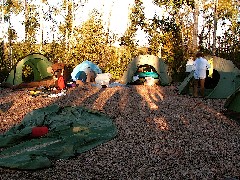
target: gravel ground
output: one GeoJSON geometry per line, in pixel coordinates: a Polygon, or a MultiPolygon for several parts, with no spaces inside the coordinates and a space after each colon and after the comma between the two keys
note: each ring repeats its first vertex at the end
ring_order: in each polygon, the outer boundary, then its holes
{"type": "Polygon", "coordinates": [[[158,87],[160,86],[137,86],[106,88],[99,89],[90,85],[83,86],[68,90],[66,96],[54,98],[37,96],[35,97],[30,96],[26,90],[16,91],[5,89],[0,90],[0,107],[3,112],[0,115],[0,129],[2,133],[14,125],[20,122],[25,115],[35,109],[41,108],[53,103],[57,103],[61,106],[66,106],[70,105],[77,106],[81,105],[91,109],[100,111],[108,115],[112,118],[118,129],[118,135],[110,141],[68,160],[56,160],[51,168],[33,171],[23,171],[0,168],[0,172],[1,180],[17,179],[69,179],[73,180],[80,179],[137,179],[158,179],[156,180],[175,179],[179,180],[186,179],[225,179],[240,179],[240,125],[228,117],[224,113],[224,99],[211,99],[195,98],[185,95],[178,95],[174,86],[158,87]]]}

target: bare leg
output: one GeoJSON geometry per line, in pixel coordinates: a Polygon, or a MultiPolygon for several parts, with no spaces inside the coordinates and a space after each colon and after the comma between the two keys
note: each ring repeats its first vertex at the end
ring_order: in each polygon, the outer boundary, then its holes
{"type": "Polygon", "coordinates": [[[205,89],[204,85],[205,83],[205,79],[200,79],[200,89],[201,95],[203,98],[205,94],[204,93],[204,89],[205,89]]]}
{"type": "Polygon", "coordinates": [[[193,95],[194,97],[198,97],[198,79],[194,79],[194,80],[193,84],[194,82],[193,87],[193,95]]]}

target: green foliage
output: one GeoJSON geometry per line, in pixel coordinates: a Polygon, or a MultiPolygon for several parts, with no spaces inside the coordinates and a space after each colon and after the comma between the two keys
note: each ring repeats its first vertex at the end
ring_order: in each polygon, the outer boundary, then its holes
{"type": "Polygon", "coordinates": [[[22,8],[22,3],[18,0],[6,0],[4,4],[3,3],[4,7],[5,14],[7,14],[11,12],[16,13],[14,14],[19,14],[21,12],[22,8]]]}
{"type": "Polygon", "coordinates": [[[102,22],[99,17],[97,17],[91,16],[89,20],[84,23],[81,28],[77,30],[79,34],[79,35],[76,40],[77,43],[75,45],[73,50],[75,54],[81,53],[80,58],[75,64],[77,64],[82,61],[87,59],[91,60],[96,63],[101,67],[104,67],[105,62],[104,56],[104,52],[105,54],[107,43],[106,45],[107,40],[102,23],[102,22]]]}
{"type": "Polygon", "coordinates": [[[153,1],[155,4],[160,6],[165,5],[172,6],[176,8],[179,8],[183,5],[187,5],[192,7],[193,9],[194,7],[194,0],[153,0],[153,1]]]}
{"type": "MultiPolygon", "coordinates": [[[[141,0],[134,0],[135,3],[132,9],[131,8],[131,13],[129,19],[130,17],[130,25],[127,29],[124,34],[120,39],[121,43],[120,45],[125,46],[127,46],[133,49],[136,49],[137,44],[133,43],[135,42],[135,36],[139,26],[142,30],[146,25],[145,21],[146,19],[145,17],[143,4],[141,0]]],[[[134,53],[136,51],[133,51],[133,55],[134,53]]]]}
{"type": "Polygon", "coordinates": [[[120,79],[126,69],[128,64],[129,64],[133,57],[132,54],[131,49],[130,49],[126,47],[114,48],[112,46],[111,50],[106,52],[106,55],[108,55],[108,62],[105,66],[103,70],[112,74],[112,78],[115,79],[120,79]]]}
{"type": "Polygon", "coordinates": [[[65,10],[69,10],[66,13],[65,19],[64,23],[60,24],[59,28],[60,34],[61,32],[64,36],[66,41],[67,40],[70,38],[71,31],[73,27],[72,28],[73,24],[73,20],[72,9],[73,8],[71,4],[69,3],[67,2],[69,1],[64,1],[63,5],[64,9],[65,10]]]}
{"type": "Polygon", "coordinates": [[[17,35],[16,30],[10,27],[8,29],[8,38],[12,40],[16,40],[17,39],[17,35]]]}
{"type": "Polygon", "coordinates": [[[31,43],[30,41],[25,41],[27,42],[17,42],[12,44],[12,54],[13,64],[14,64],[20,60],[24,57],[28,55],[29,54],[36,52],[38,52],[39,46],[36,44],[31,43]]]}
{"type": "Polygon", "coordinates": [[[218,15],[218,19],[230,19],[238,14],[238,11],[236,7],[234,6],[233,1],[234,0],[218,0],[218,5],[217,9],[218,15]]]}
{"type": "Polygon", "coordinates": [[[160,47],[161,48],[160,46],[162,46],[163,38],[163,30],[159,20],[156,15],[151,20],[149,25],[147,29],[146,28],[146,32],[148,32],[149,36],[148,35],[149,46],[150,44],[150,49],[152,50],[151,54],[158,55],[158,51],[160,47]]]}
{"type": "Polygon", "coordinates": [[[37,30],[40,26],[40,25],[37,19],[38,15],[37,11],[36,10],[36,6],[32,5],[27,7],[28,9],[28,17],[25,22],[25,28],[26,34],[27,36],[25,40],[30,42],[31,43],[36,43],[36,36],[35,38],[37,31],[37,30]]]}
{"type": "Polygon", "coordinates": [[[173,18],[170,18],[160,19],[155,15],[151,20],[149,26],[146,31],[148,32],[149,36],[149,43],[151,51],[151,54],[158,55],[158,52],[161,47],[161,55],[165,62],[166,63],[168,64],[169,68],[169,73],[173,75],[177,73],[182,70],[183,64],[185,64],[183,52],[183,48],[181,42],[182,42],[181,37],[181,29],[176,23],[173,18]]]}

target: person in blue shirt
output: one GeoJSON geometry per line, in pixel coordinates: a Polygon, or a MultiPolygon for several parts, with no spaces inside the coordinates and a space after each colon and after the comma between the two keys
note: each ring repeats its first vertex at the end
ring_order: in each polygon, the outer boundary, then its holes
{"type": "Polygon", "coordinates": [[[196,55],[196,59],[193,64],[194,76],[194,82],[193,95],[194,97],[198,97],[198,85],[200,82],[200,91],[201,97],[204,97],[205,94],[204,93],[205,87],[204,87],[206,76],[206,71],[211,67],[208,61],[203,57],[203,53],[202,52],[198,52],[196,55]]]}

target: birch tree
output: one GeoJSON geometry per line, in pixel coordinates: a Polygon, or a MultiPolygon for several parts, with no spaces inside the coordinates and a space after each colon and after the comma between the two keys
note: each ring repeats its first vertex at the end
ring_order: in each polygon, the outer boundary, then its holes
{"type": "Polygon", "coordinates": [[[12,57],[12,41],[17,38],[16,31],[13,29],[11,21],[11,15],[14,14],[16,15],[20,13],[21,9],[21,5],[19,1],[17,0],[7,0],[4,5],[4,3],[3,3],[6,16],[4,17],[7,19],[8,23],[8,57],[7,59],[9,60],[10,68],[12,67],[14,63],[12,57]]]}
{"type": "Polygon", "coordinates": [[[194,15],[193,13],[194,18],[193,33],[192,44],[192,48],[193,52],[196,52],[198,49],[198,30],[199,22],[198,24],[199,12],[199,1],[201,0],[195,0],[194,3],[194,15]]]}
{"type": "Polygon", "coordinates": [[[28,13],[29,15],[28,10],[28,4],[27,0],[24,0],[24,10],[25,20],[24,24],[25,28],[25,35],[24,40],[26,41],[28,38],[27,32],[28,20],[28,13]]]}
{"type": "Polygon", "coordinates": [[[39,44],[40,42],[40,47],[39,51],[42,52],[43,46],[43,40],[44,26],[43,27],[44,20],[44,16],[43,5],[48,1],[44,0],[41,0],[39,8],[40,23],[40,37],[39,42],[40,40],[39,44]]]}
{"type": "Polygon", "coordinates": [[[214,0],[214,13],[213,28],[213,40],[212,51],[213,55],[216,55],[216,35],[217,29],[218,15],[218,9],[217,11],[218,5],[218,0],[214,0]]]}

